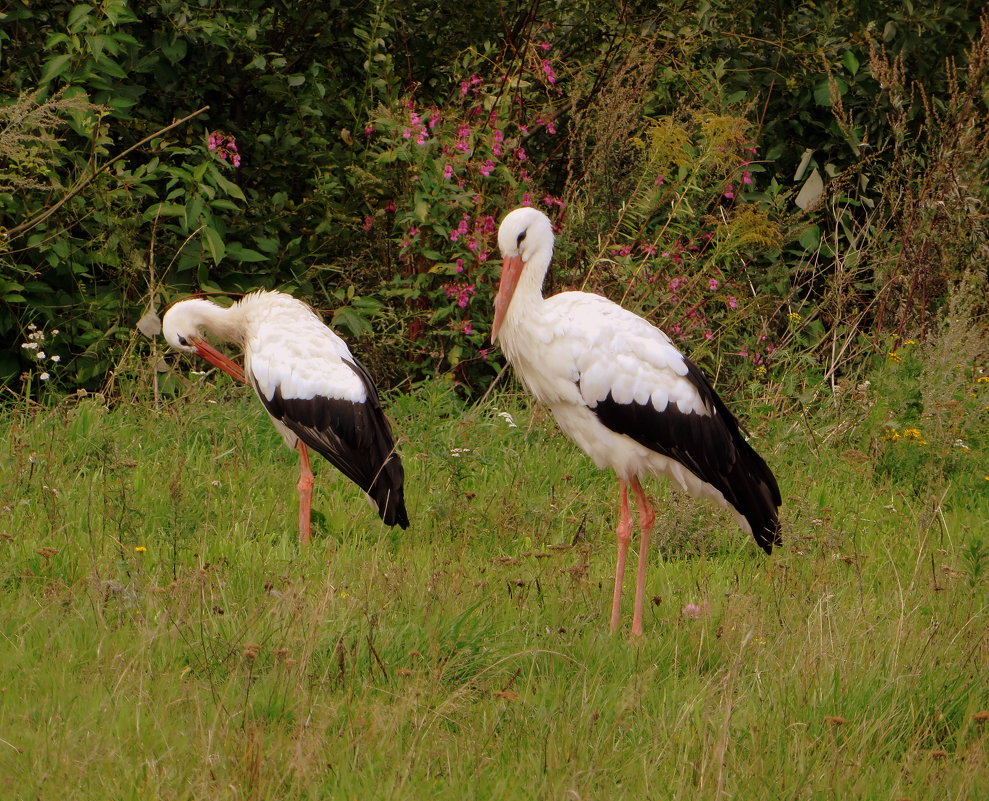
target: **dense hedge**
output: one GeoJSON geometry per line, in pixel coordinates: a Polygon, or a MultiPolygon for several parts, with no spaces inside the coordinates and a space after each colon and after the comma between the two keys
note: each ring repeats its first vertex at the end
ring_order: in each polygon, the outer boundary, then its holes
{"type": "Polygon", "coordinates": [[[730,375],[745,378],[799,352],[832,374],[839,368],[834,343],[922,329],[962,278],[984,282],[989,32],[980,4],[698,2],[675,4],[526,3],[376,2],[234,3],[112,0],[82,4],[13,2],[0,19],[0,83],[5,98],[0,132],[0,338],[0,378],[14,393],[102,388],[148,356],[150,345],[134,331],[144,312],[192,291],[237,293],[260,287],[287,288],[323,308],[387,383],[404,384],[449,371],[472,393],[487,387],[499,364],[486,343],[496,273],[494,231],[503,211],[526,201],[554,213],[561,231],[554,285],[596,288],[633,305],[730,375]]]}

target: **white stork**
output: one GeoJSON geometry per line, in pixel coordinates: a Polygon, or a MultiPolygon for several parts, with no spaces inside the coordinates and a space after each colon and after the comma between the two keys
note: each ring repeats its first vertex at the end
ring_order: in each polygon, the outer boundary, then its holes
{"type": "Polygon", "coordinates": [[[739,524],[768,554],[781,540],[777,510],[782,501],[776,480],[768,466],[746,441],[736,420],[697,367],[682,355],[664,332],[643,319],[600,295],[571,291],[543,299],[542,284],[553,254],[554,236],[549,218],[534,208],[519,208],[509,213],[499,226],[498,243],[504,260],[491,335],[535,397],[550,408],[562,430],[588,454],[599,468],[613,467],[619,481],[620,513],[617,530],[618,554],[610,627],[613,632],[619,623],[623,575],[632,526],[628,497],[629,484],[636,496],[641,534],[632,635],[641,636],[647,551],[655,517],[639,480],[644,474],[665,474],[690,495],[710,498],[733,513],[739,524]]]}
{"type": "Polygon", "coordinates": [[[367,494],[384,523],[405,528],[409,525],[403,494],[404,471],[373,382],[365,368],[353,357],[345,342],[324,324],[309,306],[285,293],[258,290],[226,308],[201,298],[178,302],[166,312],[161,326],[168,344],[181,351],[198,354],[236,379],[252,386],[288,446],[298,450],[300,459],[299,500],[300,541],[308,543],[311,535],[310,515],[313,480],[307,446],[321,454],[367,494]],[[243,369],[204,340],[204,332],[218,339],[239,345],[244,355],[243,369]]]}

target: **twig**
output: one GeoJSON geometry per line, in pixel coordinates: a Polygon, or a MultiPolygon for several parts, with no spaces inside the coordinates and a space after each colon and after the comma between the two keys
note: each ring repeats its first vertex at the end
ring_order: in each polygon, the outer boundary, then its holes
{"type": "Polygon", "coordinates": [[[181,125],[209,109],[208,105],[158,130],[142,139],[105,163],[88,176],[81,179],[58,201],[35,217],[3,233],[3,239],[7,242],[39,225],[96,179],[101,174],[107,171],[109,167],[149,141],[181,125]]]}

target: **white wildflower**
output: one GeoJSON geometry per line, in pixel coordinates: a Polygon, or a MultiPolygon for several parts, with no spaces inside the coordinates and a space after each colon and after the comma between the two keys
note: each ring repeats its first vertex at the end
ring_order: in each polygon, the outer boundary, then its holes
{"type": "Polygon", "coordinates": [[[49,380],[51,376],[48,372],[42,372],[39,376],[40,380],[45,381],[49,380]]]}
{"type": "Polygon", "coordinates": [[[35,357],[39,360],[43,360],[47,357],[45,352],[43,351],[39,351],[35,357]]]}
{"type": "Polygon", "coordinates": [[[60,357],[58,354],[54,354],[56,355],[51,356],[51,361],[55,363],[59,363],[60,361],[60,357]]]}

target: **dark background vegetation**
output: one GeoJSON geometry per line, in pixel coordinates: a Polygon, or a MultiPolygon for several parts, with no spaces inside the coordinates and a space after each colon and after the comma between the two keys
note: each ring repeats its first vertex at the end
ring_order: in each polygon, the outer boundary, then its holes
{"type": "Polygon", "coordinates": [[[989,76],[989,23],[978,2],[693,2],[671,3],[366,2],[28,2],[14,0],[0,16],[0,376],[9,398],[98,389],[112,396],[157,368],[165,391],[178,380],[135,324],[187,293],[282,288],[310,300],[346,336],[385,385],[406,388],[435,375],[452,375],[468,397],[484,391],[501,366],[487,339],[498,265],[493,228],[504,212],[525,201],[549,211],[560,231],[552,288],[579,287],[605,292],[661,324],[721,381],[768,383],[795,395],[810,381],[837,386],[859,361],[935,331],[949,309],[984,320],[986,273],[987,80],[989,76]],[[235,141],[240,167],[211,148],[211,132],[235,141]]]}

